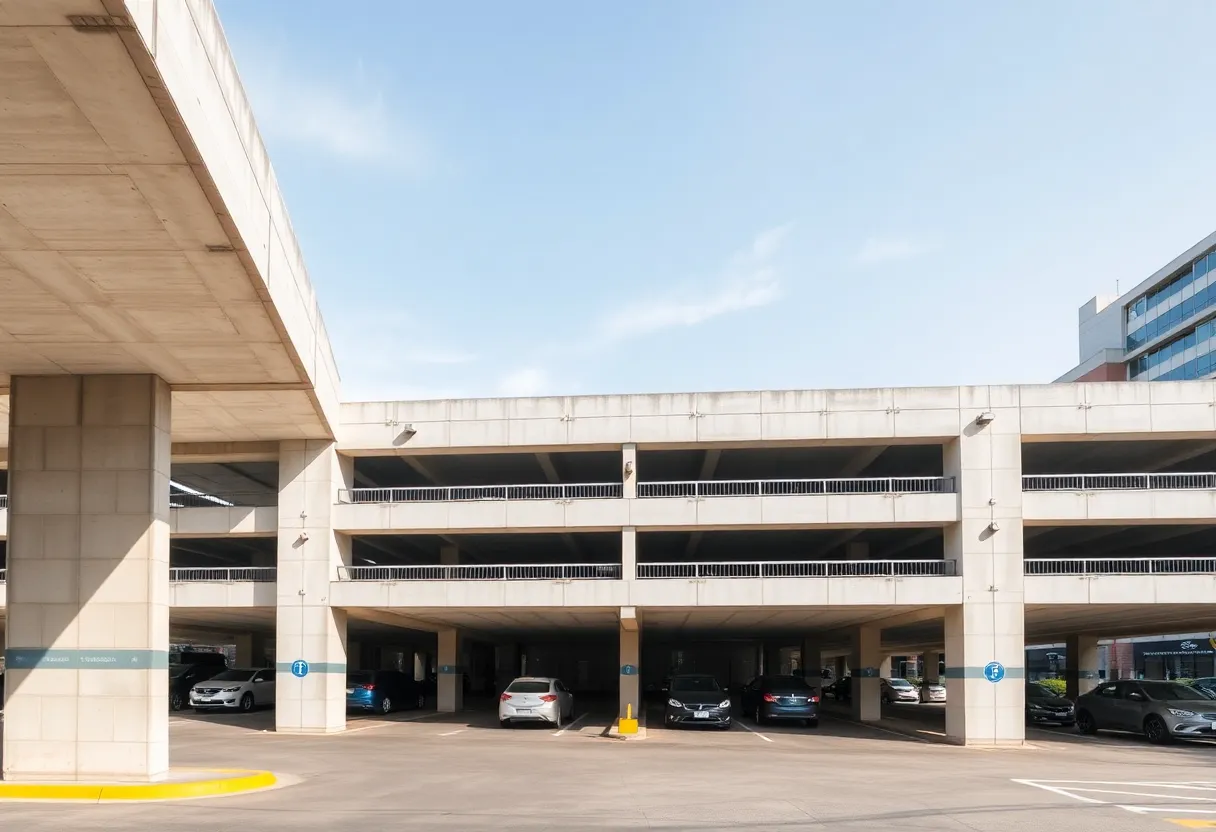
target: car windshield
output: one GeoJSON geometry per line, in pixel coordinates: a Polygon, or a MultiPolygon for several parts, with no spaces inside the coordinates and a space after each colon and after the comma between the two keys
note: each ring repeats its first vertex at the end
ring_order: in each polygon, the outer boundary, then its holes
{"type": "Polygon", "coordinates": [[[191,665],[174,664],[170,664],[169,669],[169,674],[170,678],[177,678],[184,674],[191,669],[191,665]]]}
{"type": "Polygon", "coordinates": [[[257,671],[253,670],[226,670],[211,678],[209,681],[216,682],[245,682],[251,680],[254,675],[257,671]]]}
{"type": "Polygon", "coordinates": [[[1213,700],[1213,696],[1203,689],[1176,682],[1163,682],[1141,682],[1143,689],[1149,698],[1156,701],[1183,700],[1213,700]]]}
{"type": "Polygon", "coordinates": [[[673,678],[671,686],[672,692],[681,692],[704,693],[719,692],[721,689],[715,679],[710,676],[685,676],[673,678]]]}
{"type": "Polygon", "coordinates": [[[1050,699],[1057,698],[1057,694],[1047,687],[1037,684],[1027,684],[1026,691],[1026,697],[1029,699],[1050,699]]]}
{"type": "Polygon", "coordinates": [[[547,681],[538,681],[534,680],[526,681],[516,680],[509,685],[506,691],[510,693],[547,693],[550,689],[550,683],[547,681]]]}
{"type": "Polygon", "coordinates": [[[371,671],[354,671],[347,674],[347,681],[348,685],[357,685],[368,684],[373,681],[374,675],[371,671]]]}
{"type": "Polygon", "coordinates": [[[905,679],[898,678],[888,680],[888,684],[894,688],[911,688],[913,687],[911,683],[905,679]]]}

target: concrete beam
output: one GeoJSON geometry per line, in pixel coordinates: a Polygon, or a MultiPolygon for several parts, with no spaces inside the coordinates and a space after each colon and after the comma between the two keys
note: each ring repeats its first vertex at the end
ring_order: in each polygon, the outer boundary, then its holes
{"type": "MultiPolygon", "coordinates": [[[[279,458],[279,441],[267,442],[175,442],[172,446],[172,464],[230,463],[249,462],[277,462],[279,458]]],[[[5,449],[0,449],[0,460],[6,456],[5,449]]]]}
{"type": "Polygon", "coordinates": [[[698,479],[701,481],[707,481],[712,479],[720,459],[721,453],[721,449],[706,449],[700,470],[698,479]]]}
{"type": "Polygon", "coordinates": [[[415,456],[409,455],[399,457],[417,473],[429,482],[432,486],[440,486],[444,485],[434,473],[415,456]]]}
{"type": "Polygon", "coordinates": [[[691,560],[695,555],[703,536],[703,532],[697,531],[691,533],[684,553],[685,560],[691,560]]]}
{"type": "Polygon", "coordinates": [[[543,472],[547,480],[551,484],[557,484],[561,481],[551,457],[549,453],[536,453],[535,457],[543,472]]]}
{"type": "Polygon", "coordinates": [[[883,453],[887,450],[887,446],[866,446],[859,449],[841,468],[838,476],[842,478],[858,477],[867,468],[883,453]]]}

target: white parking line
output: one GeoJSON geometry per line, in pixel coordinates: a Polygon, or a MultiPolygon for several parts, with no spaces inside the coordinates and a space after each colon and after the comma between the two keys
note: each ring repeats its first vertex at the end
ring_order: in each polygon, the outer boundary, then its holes
{"type": "Polygon", "coordinates": [[[461,733],[466,730],[462,728],[454,731],[443,733],[441,733],[437,736],[452,736],[461,733]]]}
{"type": "Polygon", "coordinates": [[[740,725],[748,731],[763,740],[770,743],[774,742],[772,739],[747,725],[745,722],[740,719],[735,722],[740,725]]]}
{"type": "Polygon", "coordinates": [[[554,733],[554,736],[561,736],[571,729],[581,721],[586,718],[587,714],[585,713],[576,718],[564,727],[554,733]]]}

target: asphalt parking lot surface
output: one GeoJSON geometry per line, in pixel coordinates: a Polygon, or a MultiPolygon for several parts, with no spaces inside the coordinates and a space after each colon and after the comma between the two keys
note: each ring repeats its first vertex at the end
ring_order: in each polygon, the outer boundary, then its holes
{"type": "Polygon", "coordinates": [[[738,721],[731,731],[666,729],[658,707],[647,708],[647,738],[625,742],[605,736],[613,715],[607,707],[591,707],[563,730],[540,726],[502,730],[491,708],[442,715],[427,711],[351,717],[346,734],[308,737],[275,734],[271,710],[251,714],[175,715],[171,721],[173,765],[266,768],[294,779],[293,786],[245,796],[134,806],[0,804],[0,825],[21,830],[188,830],[243,827],[261,830],[323,830],[377,828],[432,830],[549,829],[576,830],[657,829],[680,830],[1037,830],[1048,828],[1114,831],[1216,828],[1216,745],[1203,743],[1157,748],[1129,736],[1080,737],[1063,729],[1029,729],[1027,748],[961,748],[942,743],[940,707],[889,706],[882,724],[863,725],[826,713],[818,729],[738,721]]]}

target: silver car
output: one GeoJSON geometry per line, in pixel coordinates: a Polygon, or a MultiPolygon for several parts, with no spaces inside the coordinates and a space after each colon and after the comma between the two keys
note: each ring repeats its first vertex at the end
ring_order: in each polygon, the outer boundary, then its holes
{"type": "Polygon", "coordinates": [[[500,725],[505,728],[517,722],[545,722],[559,727],[574,716],[574,704],[573,695],[559,679],[545,677],[520,677],[511,682],[500,696],[498,714],[500,725]]]}
{"type": "Polygon", "coordinates": [[[907,702],[917,703],[920,697],[918,689],[905,678],[884,678],[880,680],[881,698],[882,703],[907,702]]]}
{"type": "Polygon", "coordinates": [[[226,709],[248,712],[261,705],[275,705],[275,669],[228,669],[205,681],[194,684],[189,693],[189,703],[195,710],[226,709]]]}
{"type": "Polygon", "coordinates": [[[924,703],[939,702],[943,703],[947,701],[947,696],[946,687],[941,682],[926,682],[921,685],[919,693],[920,697],[920,701],[924,703]]]}
{"type": "Polygon", "coordinates": [[[1078,697],[1075,704],[1077,730],[1083,734],[1092,734],[1099,730],[1115,730],[1142,733],[1151,743],[1164,744],[1176,738],[1198,738],[1216,736],[1216,698],[1202,689],[1177,682],[1141,680],[1125,680],[1103,683],[1093,690],[1078,697]]]}

